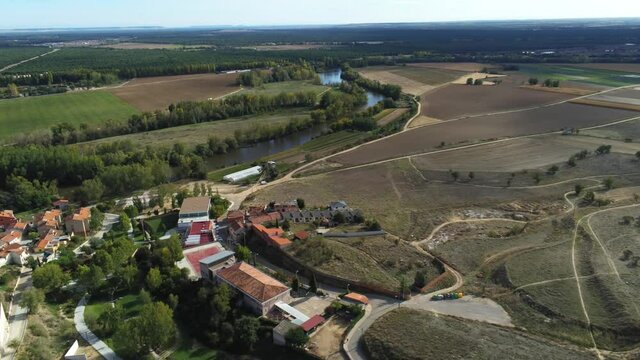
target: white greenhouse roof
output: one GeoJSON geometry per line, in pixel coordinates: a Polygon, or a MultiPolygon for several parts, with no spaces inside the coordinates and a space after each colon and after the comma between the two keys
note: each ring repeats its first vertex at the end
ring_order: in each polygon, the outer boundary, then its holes
{"type": "Polygon", "coordinates": [[[224,180],[232,182],[238,181],[253,176],[258,175],[262,172],[262,167],[260,166],[255,166],[250,168],[224,176],[223,179],[224,180]]]}

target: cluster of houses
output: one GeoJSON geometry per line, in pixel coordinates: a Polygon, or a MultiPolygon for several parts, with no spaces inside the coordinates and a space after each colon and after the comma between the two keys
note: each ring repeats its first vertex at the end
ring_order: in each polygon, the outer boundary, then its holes
{"type": "MultiPolygon", "coordinates": [[[[363,217],[360,211],[350,208],[346,202],[342,201],[331,202],[325,209],[300,209],[296,201],[264,206],[253,206],[245,210],[230,211],[227,216],[229,236],[233,241],[238,242],[244,238],[250,229],[268,245],[280,248],[290,245],[291,241],[284,237],[284,230],[278,226],[266,228],[265,224],[273,225],[287,221],[291,223],[314,223],[320,226],[334,226],[336,215],[340,214],[345,222],[356,222],[363,217]]],[[[295,237],[305,240],[308,235],[302,232],[295,237]]]]}
{"type": "Polygon", "coordinates": [[[24,264],[28,256],[28,250],[31,245],[34,253],[41,253],[46,258],[56,254],[60,246],[67,243],[71,236],[77,235],[86,237],[90,231],[91,209],[83,207],[63,218],[63,213],[67,210],[69,205],[68,201],[63,199],[53,203],[54,208],[35,215],[29,222],[16,218],[12,210],[0,210],[0,267],[9,264],[24,264]],[[34,234],[37,238],[28,238],[28,234],[34,234]]]}

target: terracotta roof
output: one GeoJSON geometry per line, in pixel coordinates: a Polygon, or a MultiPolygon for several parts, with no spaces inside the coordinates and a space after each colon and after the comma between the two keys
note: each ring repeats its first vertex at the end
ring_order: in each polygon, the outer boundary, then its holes
{"type": "Polygon", "coordinates": [[[276,246],[281,247],[286,246],[292,243],[291,242],[289,239],[278,236],[272,236],[269,238],[276,246]]]}
{"type": "Polygon", "coordinates": [[[90,208],[84,207],[79,209],[74,213],[74,214],[66,218],[68,219],[78,221],[83,221],[88,219],[91,217],[91,213],[90,208]]]}
{"type": "Polygon", "coordinates": [[[282,218],[281,214],[277,212],[273,212],[265,215],[256,216],[252,217],[249,219],[251,223],[256,224],[261,224],[267,222],[272,222],[278,220],[282,218]]]}
{"type": "Polygon", "coordinates": [[[13,226],[14,229],[23,231],[27,229],[28,224],[20,221],[13,226]]]}
{"type": "Polygon", "coordinates": [[[1,210],[0,213],[0,217],[15,218],[14,214],[12,210],[1,210]]]}
{"type": "Polygon", "coordinates": [[[232,211],[228,212],[227,217],[227,219],[232,220],[240,219],[244,219],[244,212],[243,212],[239,210],[234,210],[236,211],[232,211]]]}
{"type": "Polygon", "coordinates": [[[17,239],[20,240],[22,237],[22,233],[18,231],[12,231],[10,232],[0,239],[0,241],[7,243],[8,243],[17,239]]]}
{"type": "Polygon", "coordinates": [[[321,324],[326,320],[321,316],[319,315],[315,315],[301,325],[302,329],[306,332],[307,332],[321,324]]]}
{"type": "Polygon", "coordinates": [[[223,279],[242,292],[251,297],[263,303],[289,290],[289,288],[275,279],[265,274],[247,263],[241,262],[229,267],[218,271],[217,276],[223,279]]]}
{"type": "Polygon", "coordinates": [[[347,299],[352,301],[361,303],[365,305],[368,304],[368,298],[365,296],[361,294],[353,292],[350,293],[343,296],[344,299],[347,299]]]}
{"type": "Polygon", "coordinates": [[[242,222],[243,221],[237,220],[233,221],[231,221],[229,226],[233,231],[237,231],[243,228],[244,226],[242,222]]]}
{"type": "Polygon", "coordinates": [[[295,237],[301,240],[305,240],[308,239],[309,235],[309,233],[305,231],[299,231],[294,234],[295,237]]]}
{"type": "Polygon", "coordinates": [[[189,235],[199,235],[203,233],[204,232],[210,232],[213,228],[212,222],[210,221],[203,221],[201,222],[195,222],[191,223],[191,227],[189,233],[189,235]]]}
{"type": "Polygon", "coordinates": [[[69,204],[69,200],[65,199],[60,199],[52,203],[53,206],[57,206],[69,204]]]}
{"type": "Polygon", "coordinates": [[[183,202],[181,206],[180,213],[194,213],[207,212],[209,208],[210,202],[210,197],[191,197],[183,200],[183,202]]]}
{"type": "Polygon", "coordinates": [[[55,230],[49,230],[45,236],[40,240],[36,246],[39,249],[45,249],[49,243],[55,239],[58,234],[55,230]]]}
{"type": "Polygon", "coordinates": [[[44,212],[45,213],[39,214],[37,224],[38,222],[38,226],[46,225],[51,227],[55,227],[57,226],[59,221],[58,220],[62,214],[61,210],[55,209],[44,212]]]}

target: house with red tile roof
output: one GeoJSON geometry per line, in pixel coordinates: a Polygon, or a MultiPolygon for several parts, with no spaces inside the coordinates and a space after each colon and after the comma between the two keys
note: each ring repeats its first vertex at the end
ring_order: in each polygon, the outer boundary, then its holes
{"type": "Polygon", "coordinates": [[[283,247],[291,244],[291,241],[283,237],[285,232],[280,228],[266,228],[265,226],[258,224],[253,224],[252,227],[253,231],[264,241],[268,244],[275,247],[283,247]]]}
{"type": "Polygon", "coordinates": [[[63,211],[67,209],[69,205],[69,200],[65,199],[60,199],[52,203],[53,207],[57,209],[63,210],[63,211]]]}
{"type": "Polygon", "coordinates": [[[39,240],[34,249],[35,252],[38,253],[46,252],[52,254],[56,253],[60,246],[60,237],[64,234],[59,230],[54,230],[52,229],[44,236],[39,240]]]}
{"type": "Polygon", "coordinates": [[[255,216],[253,216],[249,217],[248,221],[253,224],[261,224],[259,225],[269,222],[273,222],[271,223],[278,221],[282,219],[282,215],[280,213],[276,212],[271,212],[271,213],[255,216]]]}
{"type": "Polygon", "coordinates": [[[50,230],[57,230],[61,228],[62,218],[62,211],[58,209],[53,209],[37,215],[35,219],[35,224],[37,228],[39,235],[42,236],[46,235],[50,230]]]}
{"type": "Polygon", "coordinates": [[[192,222],[184,244],[186,246],[190,246],[203,245],[214,241],[213,228],[213,222],[209,220],[208,221],[192,222]]]}
{"type": "Polygon", "coordinates": [[[310,235],[309,234],[307,231],[299,231],[294,234],[294,238],[299,240],[303,241],[308,239],[310,235]]]}
{"type": "Polygon", "coordinates": [[[277,302],[289,302],[290,298],[289,294],[290,288],[252,266],[244,262],[240,262],[228,267],[218,270],[216,274],[216,279],[218,283],[223,283],[235,289],[242,294],[242,301],[243,305],[255,313],[262,316],[266,314],[274,307],[277,302]]]}
{"type": "Polygon", "coordinates": [[[22,241],[23,232],[13,230],[8,233],[7,233],[1,238],[0,239],[0,248],[3,248],[9,245],[14,244],[18,244],[22,241]]]}
{"type": "Polygon", "coordinates": [[[28,253],[26,249],[18,244],[12,244],[0,250],[0,266],[3,266],[9,264],[21,265],[25,264],[28,256],[28,253]]]}
{"type": "Polygon", "coordinates": [[[343,296],[342,299],[343,301],[354,304],[367,305],[369,301],[367,297],[364,295],[358,293],[352,292],[343,296]]]}
{"type": "Polygon", "coordinates": [[[243,237],[246,233],[246,229],[244,223],[244,221],[238,220],[233,220],[235,221],[230,221],[228,224],[228,231],[229,235],[233,241],[239,241],[241,237],[243,237]]]}
{"type": "Polygon", "coordinates": [[[85,207],[78,209],[75,213],[70,215],[65,218],[65,227],[67,232],[70,233],[85,236],[85,237],[89,234],[90,230],[91,211],[89,207],[85,207]]]}
{"type": "Polygon", "coordinates": [[[0,228],[7,230],[11,229],[18,220],[14,215],[13,211],[11,210],[0,210],[0,228]]]}

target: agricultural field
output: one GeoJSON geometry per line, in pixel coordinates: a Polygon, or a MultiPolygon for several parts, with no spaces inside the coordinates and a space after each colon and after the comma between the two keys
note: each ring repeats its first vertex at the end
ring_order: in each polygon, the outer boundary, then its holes
{"type": "Polygon", "coordinates": [[[123,140],[131,140],[139,146],[154,145],[165,145],[170,146],[177,142],[181,142],[190,147],[200,144],[206,143],[210,136],[215,136],[219,138],[224,138],[230,136],[234,136],[235,131],[240,130],[249,130],[261,125],[284,125],[294,118],[305,119],[309,117],[309,112],[305,110],[290,110],[269,114],[242,117],[190,125],[186,125],[145,132],[106,138],[83,143],[83,145],[92,145],[123,140]]]}
{"type": "Polygon", "coordinates": [[[566,103],[532,110],[475,117],[415,128],[379,141],[364,145],[350,152],[333,157],[328,160],[345,165],[356,165],[436,150],[444,144],[445,146],[470,144],[479,141],[549,132],[555,132],[567,127],[574,128],[581,128],[599,125],[640,116],[638,112],[566,103]]]}
{"type": "Polygon", "coordinates": [[[612,71],[621,72],[640,74],[640,64],[634,63],[587,63],[585,64],[577,64],[572,66],[580,68],[584,68],[591,69],[612,71]]]}
{"type": "Polygon", "coordinates": [[[592,66],[576,65],[552,64],[547,65],[539,64],[519,64],[519,73],[525,75],[542,79],[552,78],[561,81],[561,87],[563,83],[574,84],[583,84],[604,87],[616,87],[640,83],[637,73],[637,70],[631,71],[624,70],[633,68],[629,65],[618,64],[609,66],[601,65],[592,66]]]}
{"type": "Polygon", "coordinates": [[[329,89],[329,87],[315,84],[313,81],[304,80],[306,81],[290,81],[269,83],[253,88],[243,88],[243,93],[255,94],[276,95],[285,92],[285,93],[304,92],[314,92],[317,94],[323,93],[329,89]]]}
{"type": "Polygon", "coordinates": [[[520,332],[476,321],[465,321],[454,317],[439,315],[430,312],[401,308],[390,312],[379,319],[368,329],[364,336],[364,345],[371,359],[415,359],[478,358],[486,359],[501,358],[526,359],[585,359],[592,358],[589,354],[570,346],[565,346],[520,332]]]}
{"type": "Polygon", "coordinates": [[[581,131],[581,135],[617,140],[622,141],[640,142],[640,119],[622,123],[593,129],[589,129],[581,131]]]}
{"type": "Polygon", "coordinates": [[[236,83],[236,74],[200,74],[196,75],[188,75],[142,78],[135,79],[108,91],[142,112],[166,109],[169,105],[184,101],[201,101],[220,97],[241,89],[236,83]]]}
{"type": "Polygon", "coordinates": [[[447,120],[469,116],[493,113],[510,110],[531,108],[554,103],[570,99],[570,95],[549,92],[535,91],[521,86],[526,79],[518,76],[509,76],[500,78],[502,82],[498,85],[488,86],[449,85],[422,96],[422,115],[433,118],[447,120]]]}
{"type": "Polygon", "coordinates": [[[434,88],[434,86],[443,84],[457,79],[466,73],[457,71],[408,65],[406,66],[396,66],[370,67],[359,69],[359,72],[368,79],[380,81],[382,83],[402,86],[403,92],[415,95],[420,95],[434,88]]]}
{"type": "Polygon", "coordinates": [[[449,63],[447,62],[442,62],[438,63],[417,63],[407,64],[413,67],[422,68],[430,68],[434,69],[455,71],[459,72],[468,73],[478,72],[485,68],[490,68],[492,65],[478,63],[460,62],[449,63]]]}
{"type": "Polygon", "coordinates": [[[0,141],[9,142],[11,138],[19,134],[27,134],[38,131],[48,131],[51,126],[65,122],[77,126],[82,124],[93,125],[103,123],[108,120],[125,120],[132,115],[138,113],[138,110],[117,97],[106,91],[88,91],[80,92],[5,100],[0,100],[0,125],[2,129],[0,133],[0,141]]]}

